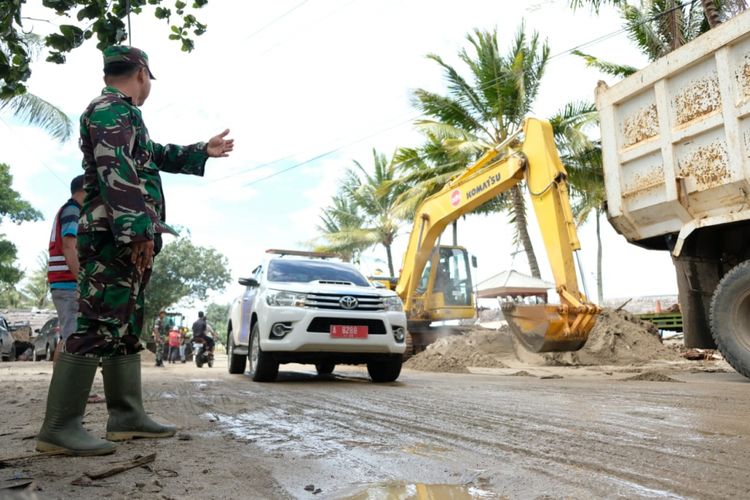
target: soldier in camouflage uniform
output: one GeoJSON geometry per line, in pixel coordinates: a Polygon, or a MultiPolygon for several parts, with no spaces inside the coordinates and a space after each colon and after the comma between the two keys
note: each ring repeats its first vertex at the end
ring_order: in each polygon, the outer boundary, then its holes
{"type": "Polygon", "coordinates": [[[78,249],[80,266],[78,285],[80,297],[77,331],[70,336],[54,370],[48,395],[45,419],[37,441],[37,450],[61,452],[72,455],[99,455],[113,452],[116,446],[111,442],[143,437],[168,437],[175,434],[175,427],[157,423],[147,416],[142,405],[140,359],[144,290],[150,278],[153,258],[161,249],[161,234],[174,231],[165,223],[165,204],[159,171],[203,176],[206,158],[227,156],[233,150],[233,140],[225,139],[228,129],[204,143],[187,146],[161,145],[151,141],[139,109],[149,96],[152,76],[145,52],[132,47],[118,46],[104,49],[104,78],[106,86],[101,95],[93,100],[81,116],[80,138],[83,157],[85,197],[79,222],[78,249]],[[88,394],[100,359],[109,416],[105,441],[90,435],[81,425],[88,394]]]}
{"type": "Polygon", "coordinates": [[[155,365],[158,366],[163,367],[163,355],[165,339],[167,332],[168,325],[167,325],[165,320],[166,312],[161,310],[155,322],[153,330],[153,337],[155,345],[155,365]]]}

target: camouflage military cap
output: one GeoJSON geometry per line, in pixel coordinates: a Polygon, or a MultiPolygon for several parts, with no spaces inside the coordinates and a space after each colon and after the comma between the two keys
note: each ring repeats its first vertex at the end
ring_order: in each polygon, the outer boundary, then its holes
{"type": "Polygon", "coordinates": [[[140,49],[129,46],[111,46],[103,50],[103,59],[105,67],[113,63],[127,62],[146,67],[149,73],[150,79],[155,79],[149,67],[147,54],[140,49]]]}

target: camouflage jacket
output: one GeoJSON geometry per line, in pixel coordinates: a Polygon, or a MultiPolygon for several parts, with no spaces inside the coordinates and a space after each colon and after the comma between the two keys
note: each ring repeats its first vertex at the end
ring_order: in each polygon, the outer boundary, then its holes
{"type": "Polygon", "coordinates": [[[155,336],[164,337],[167,333],[167,325],[165,321],[161,318],[157,316],[156,320],[155,320],[153,332],[155,336]]]}
{"type": "Polygon", "coordinates": [[[151,141],[140,111],[129,98],[113,87],[106,87],[99,96],[90,103],[80,119],[80,146],[82,151],[86,193],[79,223],[79,233],[110,230],[119,246],[153,238],[154,233],[174,232],[165,222],[165,201],[159,172],[182,173],[203,176],[207,155],[204,142],[188,146],[162,145],[151,141]]]}

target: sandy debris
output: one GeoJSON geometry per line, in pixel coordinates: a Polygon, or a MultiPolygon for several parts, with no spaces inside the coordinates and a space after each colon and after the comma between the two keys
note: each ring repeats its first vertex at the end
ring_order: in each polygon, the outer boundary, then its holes
{"type": "Polygon", "coordinates": [[[645,371],[645,372],[623,379],[623,381],[646,381],[669,382],[683,382],[683,381],[672,378],[662,373],[653,371],[645,371]]]}
{"type": "Polygon", "coordinates": [[[627,312],[608,309],[602,312],[584,348],[576,352],[537,354],[525,350],[515,341],[508,327],[504,326],[497,330],[489,330],[478,327],[461,335],[445,337],[428,346],[426,350],[411,358],[405,363],[405,367],[418,370],[460,373],[469,373],[468,367],[504,368],[521,362],[530,366],[570,366],[633,365],[644,364],[654,360],[678,361],[681,355],[662,344],[658,336],[658,330],[650,323],[642,321],[627,312]]]}
{"type": "Polygon", "coordinates": [[[568,353],[555,353],[545,355],[549,364],[574,365],[620,365],[641,364],[656,360],[676,361],[680,359],[679,355],[672,350],[664,346],[658,336],[658,330],[652,323],[644,321],[625,311],[615,311],[608,308],[600,314],[585,346],[580,351],[568,353]]]}

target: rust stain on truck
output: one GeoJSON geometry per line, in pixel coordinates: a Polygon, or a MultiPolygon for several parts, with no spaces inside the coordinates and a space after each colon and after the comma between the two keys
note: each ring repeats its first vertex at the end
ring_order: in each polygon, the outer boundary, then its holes
{"type": "Polygon", "coordinates": [[[628,198],[633,197],[653,188],[664,185],[664,170],[663,165],[658,165],[648,169],[644,172],[636,172],[633,177],[633,182],[625,187],[623,191],[622,198],[628,198]]]}
{"type": "Polygon", "coordinates": [[[673,107],[675,111],[677,125],[683,125],[712,112],[721,109],[721,102],[720,98],[718,77],[715,72],[712,76],[691,81],[689,84],[679,90],[673,100],[673,107]]]}
{"type": "Polygon", "coordinates": [[[659,131],[658,115],[655,102],[651,105],[641,108],[631,115],[625,117],[623,128],[623,135],[625,139],[624,147],[628,147],[650,138],[657,136],[659,131]]]}
{"type": "Polygon", "coordinates": [[[731,177],[731,175],[725,141],[718,141],[705,145],[692,150],[678,161],[679,171],[680,176],[686,178],[693,178],[697,184],[698,191],[722,185],[731,177]]]}
{"type": "Polygon", "coordinates": [[[747,100],[750,96],[750,55],[746,54],[742,65],[735,70],[735,78],[741,93],[740,99],[747,100]]]}

